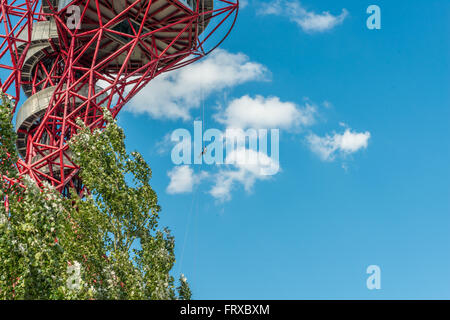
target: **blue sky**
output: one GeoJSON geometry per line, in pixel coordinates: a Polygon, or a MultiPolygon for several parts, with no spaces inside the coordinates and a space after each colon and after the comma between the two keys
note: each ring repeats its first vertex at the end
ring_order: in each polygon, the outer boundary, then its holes
{"type": "Polygon", "coordinates": [[[369,1],[345,0],[263,1],[249,0],[240,11],[236,27],[219,51],[187,69],[155,79],[119,114],[119,123],[126,131],[128,148],[142,153],[153,169],[153,184],[162,207],[161,224],[170,227],[176,238],[177,263],[173,274],[185,273],[196,299],[385,299],[450,298],[449,104],[450,100],[449,33],[450,4],[447,0],[413,1],[369,1]],[[178,127],[193,131],[193,121],[202,119],[202,104],[205,108],[207,127],[223,130],[238,123],[244,127],[272,127],[280,129],[280,172],[272,177],[261,178],[239,167],[199,165],[177,169],[171,161],[169,134],[178,127]],[[381,269],[381,290],[366,289],[366,267],[377,264],[381,269]],[[381,8],[382,30],[367,30],[367,6],[375,4],[381,8]],[[211,192],[226,181],[230,183],[219,193],[211,192]]]}
{"type": "MultiPolygon", "coordinates": [[[[250,1],[240,12],[236,27],[220,49],[231,57],[240,53],[247,57],[236,65],[251,64],[253,74],[247,77],[239,75],[230,83],[213,82],[215,86],[203,88],[208,126],[223,130],[227,125],[217,121],[216,114],[224,111],[235,100],[247,95],[251,99],[277,97],[282,105],[292,103],[300,113],[309,105],[315,109],[312,123],[284,123],[281,128],[280,149],[281,172],[267,180],[255,180],[248,193],[239,180],[234,184],[225,200],[214,198],[210,193],[221,169],[214,166],[193,166],[190,178],[192,190],[184,185],[177,194],[168,194],[169,171],[173,170],[170,153],[160,147],[170,145],[166,135],[179,127],[193,131],[193,120],[202,118],[201,104],[193,98],[184,101],[177,96],[177,75],[173,75],[166,90],[164,81],[154,82],[158,90],[149,88],[120,115],[120,124],[125,128],[129,148],[143,153],[154,171],[153,185],[162,204],[162,225],[169,225],[177,238],[177,264],[175,270],[184,272],[191,283],[195,299],[329,299],[450,298],[450,282],[449,117],[449,2],[445,1],[313,1],[303,0],[298,11],[263,14],[263,1],[250,1]],[[366,267],[379,264],[382,274],[382,289],[371,291],[366,288],[366,267]],[[382,30],[368,30],[366,9],[371,3],[381,7],[382,30]],[[188,111],[188,118],[158,114],[158,99],[162,99],[160,107],[165,108],[169,100],[188,111]],[[327,160],[315,151],[309,139],[312,135],[324,140],[336,150],[327,160]],[[308,29],[308,13],[319,15],[329,12],[335,19],[327,21],[321,30],[308,29]],[[347,129],[352,134],[371,134],[350,149],[345,149],[339,140],[347,129]],[[157,91],[173,98],[153,98],[157,91]],[[209,172],[209,178],[200,179],[201,172],[209,172]]],[[[280,1],[281,8],[286,8],[286,1],[280,1]]]]}

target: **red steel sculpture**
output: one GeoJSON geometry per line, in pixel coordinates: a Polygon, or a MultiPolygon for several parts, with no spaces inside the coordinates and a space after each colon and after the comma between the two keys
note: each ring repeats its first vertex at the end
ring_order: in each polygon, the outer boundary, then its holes
{"type": "Polygon", "coordinates": [[[16,144],[20,158],[16,164],[21,176],[28,175],[39,184],[46,180],[65,195],[71,187],[80,193],[84,190],[78,174],[79,169],[72,159],[68,142],[79,128],[76,122],[78,117],[93,130],[105,126],[102,109],[107,108],[115,118],[122,107],[157,75],[185,66],[205,56],[219,45],[229,34],[236,21],[240,0],[44,0],[0,0],[0,88],[13,100],[18,138],[16,144]]]}

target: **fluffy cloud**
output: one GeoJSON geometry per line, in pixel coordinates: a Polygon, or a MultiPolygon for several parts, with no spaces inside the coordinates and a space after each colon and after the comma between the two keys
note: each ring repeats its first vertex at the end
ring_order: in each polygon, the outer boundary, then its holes
{"type": "Polygon", "coordinates": [[[267,15],[275,15],[286,16],[300,27],[304,31],[309,33],[318,32],[324,32],[332,29],[338,25],[342,24],[345,19],[348,15],[348,11],[344,8],[340,15],[334,15],[327,11],[318,14],[312,11],[309,11],[304,8],[298,0],[276,0],[268,3],[264,3],[259,11],[260,14],[267,15]]]}
{"type": "Polygon", "coordinates": [[[186,165],[182,166],[174,167],[168,174],[170,181],[169,185],[167,188],[167,192],[170,194],[177,194],[188,193],[192,192],[194,186],[200,183],[202,179],[204,179],[208,174],[204,172],[198,173],[200,174],[195,174],[193,169],[186,165]]]}
{"type": "Polygon", "coordinates": [[[230,155],[227,155],[226,163],[230,164],[231,168],[223,169],[221,170],[214,176],[215,182],[209,193],[216,199],[222,202],[231,200],[232,196],[231,195],[233,189],[239,184],[243,185],[246,192],[251,192],[254,185],[257,180],[265,180],[270,179],[271,176],[266,173],[272,173],[279,170],[279,165],[278,160],[273,159],[262,153],[253,150],[241,148],[243,149],[233,151],[230,155]],[[252,158],[258,160],[254,162],[247,160],[252,158]]]}
{"type": "Polygon", "coordinates": [[[147,113],[152,117],[158,119],[180,119],[187,120],[191,119],[190,113],[191,109],[200,107],[201,102],[213,93],[228,88],[251,81],[260,80],[266,80],[268,76],[268,70],[263,65],[250,61],[246,55],[240,53],[234,54],[221,49],[216,49],[212,54],[196,63],[169,73],[163,74],[152,80],[151,84],[142,90],[128,105],[127,110],[136,113],[147,113]]]}
{"type": "Polygon", "coordinates": [[[307,138],[307,141],[311,150],[318,155],[319,155],[322,160],[327,161],[331,161],[335,159],[336,155],[341,154],[339,155],[345,156],[367,148],[369,140],[371,136],[370,132],[352,132],[351,129],[346,129],[343,134],[334,133],[333,135],[327,135],[324,137],[320,137],[314,134],[310,134],[307,138]]]}
{"type": "Polygon", "coordinates": [[[271,97],[265,98],[261,96],[251,97],[247,95],[231,101],[225,110],[215,117],[218,121],[227,125],[227,127],[236,128],[253,128],[257,129],[262,128],[271,129],[269,128],[289,129],[305,127],[314,123],[314,116],[316,112],[316,107],[307,103],[304,107],[300,108],[295,104],[291,102],[283,102],[277,97],[271,97]]]}

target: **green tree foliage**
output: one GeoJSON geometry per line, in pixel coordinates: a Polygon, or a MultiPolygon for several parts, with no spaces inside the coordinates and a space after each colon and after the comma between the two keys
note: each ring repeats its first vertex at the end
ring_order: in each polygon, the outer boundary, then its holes
{"type": "MultiPolygon", "coordinates": [[[[70,141],[70,148],[75,160],[82,169],[80,175],[90,194],[82,198],[73,193],[70,199],[64,198],[47,183],[40,188],[29,178],[21,179],[26,188],[18,187],[16,183],[12,188],[2,178],[0,201],[0,299],[191,299],[191,292],[185,276],[180,277],[179,286],[175,289],[175,281],[170,272],[175,262],[174,249],[174,240],[168,229],[158,230],[159,207],[156,194],[150,185],[152,172],[140,154],[136,152],[128,154],[125,149],[123,132],[109,114],[105,112],[107,122],[105,130],[92,132],[80,121],[81,132],[70,141]]],[[[19,177],[14,165],[17,156],[15,146],[15,133],[11,124],[11,107],[8,99],[2,94],[3,103],[0,107],[0,173],[11,178],[19,177]]]]}

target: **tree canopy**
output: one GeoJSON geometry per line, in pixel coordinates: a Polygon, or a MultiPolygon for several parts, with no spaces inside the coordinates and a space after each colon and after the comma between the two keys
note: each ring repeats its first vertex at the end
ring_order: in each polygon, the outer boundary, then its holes
{"type": "MultiPolygon", "coordinates": [[[[31,178],[26,176],[21,179],[22,187],[17,183],[12,185],[2,178],[0,188],[0,299],[191,299],[191,291],[185,277],[181,274],[178,285],[170,272],[175,262],[174,239],[167,228],[159,229],[158,222],[161,209],[155,192],[150,185],[152,171],[139,152],[127,153],[124,142],[125,137],[123,131],[105,110],[106,128],[92,132],[79,120],[81,130],[69,143],[75,162],[81,167],[80,176],[88,192],[83,198],[73,191],[70,197],[63,197],[48,182],[39,187],[31,178]]],[[[13,180],[19,177],[15,164],[18,156],[15,147],[16,135],[11,122],[12,118],[11,105],[7,97],[3,94],[0,109],[0,174],[13,180]]]]}

